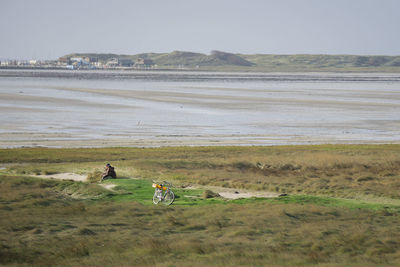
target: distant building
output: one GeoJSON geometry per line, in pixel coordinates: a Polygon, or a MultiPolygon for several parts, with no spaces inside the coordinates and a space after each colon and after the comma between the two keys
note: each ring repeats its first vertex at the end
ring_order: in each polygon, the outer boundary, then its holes
{"type": "Polygon", "coordinates": [[[97,63],[98,62],[98,58],[96,57],[90,57],[88,61],[91,63],[97,63]]]}
{"type": "Polygon", "coordinates": [[[69,59],[73,62],[80,62],[85,60],[81,57],[72,57],[69,59]]]}
{"type": "Polygon", "coordinates": [[[29,66],[30,65],[29,61],[25,60],[21,60],[17,62],[17,65],[20,66],[29,66]]]}
{"type": "Polygon", "coordinates": [[[118,65],[121,66],[125,67],[129,67],[133,66],[134,62],[130,59],[124,58],[119,58],[118,61],[118,65]]]}
{"type": "Polygon", "coordinates": [[[71,61],[69,57],[60,57],[58,60],[58,64],[61,65],[70,65],[71,63],[71,61]]]}
{"type": "Polygon", "coordinates": [[[102,62],[98,61],[96,62],[94,62],[92,63],[94,67],[99,68],[104,68],[105,66],[106,65],[102,62]]]}
{"type": "Polygon", "coordinates": [[[7,61],[3,61],[2,64],[4,66],[8,66],[12,65],[12,61],[10,60],[5,60],[7,61]]]}
{"type": "Polygon", "coordinates": [[[106,66],[109,67],[114,67],[118,66],[118,59],[116,58],[111,58],[111,59],[107,61],[106,66]]]}
{"type": "Polygon", "coordinates": [[[140,58],[136,61],[135,66],[136,67],[140,67],[138,68],[146,67],[150,67],[154,65],[154,62],[150,59],[146,59],[140,58]]]}

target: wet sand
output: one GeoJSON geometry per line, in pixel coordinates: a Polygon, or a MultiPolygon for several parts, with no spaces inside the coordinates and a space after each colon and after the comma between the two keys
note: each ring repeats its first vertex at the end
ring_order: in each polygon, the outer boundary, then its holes
{"type": "Polygon", "coordinates": [[[40,71],[36,72],[0,71],[0,147],[44,146],[49,147],[89,147],[122,146],[150,147],[161,146],[228,145],[274,145],[340,143],[400,143],[400,74],[269,74],[165,72],[150,73],[146,72],[131,73],[71,72],[40,71]]]}
{"type": "Polygon", "coordinates": [[[71,135],[67,136],[55,135],[50,136],[46,135],[35,136],[34,134],[25,133],[17,136],[19,140],[15,140],[14,136],[10,138],[0,133],[0,138],[4,140],[0,142],[0,148],[36,147],[71,148],[112,147],[151,147],[174,146],[246,146],[253,145],[257,146],[274,145],[288,145],[311,144],[396,144],[400,144],[399,140],[384,141],[366,140],[361,139],[357,140],[340,139],[335,137],[307,138],[292,138],[288,139],[283,136],[246,136],[215,136],[209,135],[202,138],[196,138],[188,136],[183,138],[179,136],[175,137],[158,137],[154,140],[147,140],[143,139],[132,140],[132,137],[126,138],[104,139],[79,140],[79,137],[71,135]],[[78,140],[73,139],[78,138],[78,140]]]}

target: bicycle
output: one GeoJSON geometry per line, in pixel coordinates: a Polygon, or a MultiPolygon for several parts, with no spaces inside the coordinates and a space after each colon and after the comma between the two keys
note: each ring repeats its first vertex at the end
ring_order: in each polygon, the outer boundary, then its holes
{"type": "Polygon", "coordinates": [[[170,205],[174,202],[175,196],[173,192],[170,188],[171,186],[172,188],[172,184],[169,183],[164,181],[162,184],[154,183],[154,181],[152,187],[155,188],[155,192],[153,196],[153,203],[157,205],[160,202],[168,206],[169,205],[170,205]],[[162,192],[165,191],[165,193],[162,192]]]}

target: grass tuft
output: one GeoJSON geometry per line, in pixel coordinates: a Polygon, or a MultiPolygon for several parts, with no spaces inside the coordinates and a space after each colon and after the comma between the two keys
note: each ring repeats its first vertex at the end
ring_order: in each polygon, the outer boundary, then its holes
{"type": "Polygon", "coordinates": [[[97,234],[93,231],[87,228],[84,228],[80,230],[79,233],[81,235],[95,235],[97,234]]]}
{"type": "Polygon", "coordinates": [[[220,196],[219,194],[214,192],[210,190],[205,190],[202,195],[203,200],[204,199],[215,198],[220,196]]]}
{"type": "Polygon", "coordinates": [[[96,183],[100,182],[102,178],[102,174],[104,174],[99,170],[94,170],[94,171],[88,174],[86,180],[87,181],[90,183],[96,183]]]}

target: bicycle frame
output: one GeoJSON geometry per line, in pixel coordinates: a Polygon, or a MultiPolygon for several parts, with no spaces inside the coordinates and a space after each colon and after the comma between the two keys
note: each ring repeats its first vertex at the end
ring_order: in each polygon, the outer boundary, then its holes
{"type": "Polygon", "coordinates": [[[166,205],[171,205],[174,200],[175,196],[171,189],[170,188],[171,184],[164,182],[163,184],[153,183],[152,187],[155,188],[155,192],[153,198],[153,203],[155,204],[159,204],[157,203],[161,202],[166,205]],[[163,192],[164,190],[164,194],[163,192]]]}

